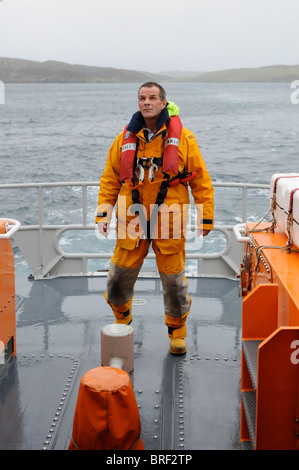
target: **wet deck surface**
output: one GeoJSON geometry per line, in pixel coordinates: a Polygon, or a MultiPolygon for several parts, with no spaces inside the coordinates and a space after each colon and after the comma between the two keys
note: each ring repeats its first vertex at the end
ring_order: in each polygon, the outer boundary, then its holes
{"type": "MultiPolygon", "coordinates": [[[[187,323],[188,333],[187,341],[188,351],[186,356],[174,357],[169,354],[169,341],[164,320],[163,304],[160,281],[156,279],[141,279],[136,282],[133,316],[135,368],[134,379],[134,389],[140,413],[143,443],[146,449],[151,450],[239,449],[241,333],[241,301],[236,283],[229,280],[188,278],[190,295],[193,303],[187,323]]],[[[76,277],[43,281],[33,281],[16,278],[17,312],[17,355],[6,368],[0,382],[0,449],[67,449],[70,439],[80,379],[87,370],[101,365],[101,327],[114,322],[114,318],[103,297],[106,279],[99,277],[80,278],[76,277]]]]}

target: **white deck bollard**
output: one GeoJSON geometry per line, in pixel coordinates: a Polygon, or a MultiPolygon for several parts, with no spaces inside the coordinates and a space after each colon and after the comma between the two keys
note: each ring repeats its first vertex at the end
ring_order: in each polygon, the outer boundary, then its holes
{"type": "Polygon", "coordinates": [[[128,325],[115,323],[104,326],[101,331],[101,362],[102,366],[108,366],[121,369],[128,373],[130,379],[133,385],[134,369],[134,331],[132,327],[128,325]]]}

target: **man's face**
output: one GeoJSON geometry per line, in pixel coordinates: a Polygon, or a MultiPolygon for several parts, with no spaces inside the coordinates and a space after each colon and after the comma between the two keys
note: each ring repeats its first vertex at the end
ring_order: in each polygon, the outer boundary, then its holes
{"type": "Polygon", "coordinates": [[[162,101],[160,96],[160,92],[159,88],[154,86],[149,88],[147,87],[142,87],[139,92],[138,102],[140,111],[145,120],[155,118],[160,115],[161,111],[166,107],[167,103],[166,99],[162,101]]]}

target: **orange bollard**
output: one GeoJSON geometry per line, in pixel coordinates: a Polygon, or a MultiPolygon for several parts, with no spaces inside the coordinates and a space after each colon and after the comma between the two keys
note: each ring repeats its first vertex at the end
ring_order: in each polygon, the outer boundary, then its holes
{"type": "Polygon", "coordinates": [[[136,401],[132,385],[127,372],[117,368],[109,367],[99,367],[90,370],[82,377],[80,385],[74,418],[72,438],[69,445],[69,450],[145,450],[141,438],[141,428],[139,412],[136,401]]]}

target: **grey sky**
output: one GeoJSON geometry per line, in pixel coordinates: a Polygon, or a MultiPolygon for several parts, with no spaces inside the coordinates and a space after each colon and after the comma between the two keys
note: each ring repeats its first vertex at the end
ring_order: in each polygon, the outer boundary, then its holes
{"type": "Polygon", "coordinates": [[[299,64],[298,50],[299,36],[299,0],[153,0],[144,2],[135,0],[0,0],[0,56],[44,61],[52,59],[72,63],[149,71],[153,72],[173,70],[204,71],[230,68],[249,67],[278,64],[299,64]]]}

